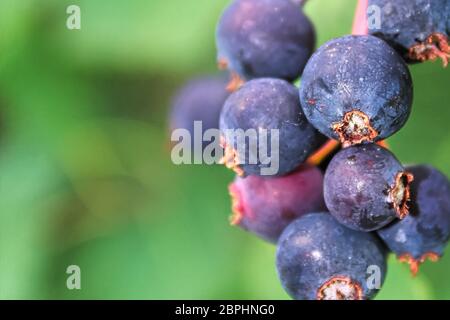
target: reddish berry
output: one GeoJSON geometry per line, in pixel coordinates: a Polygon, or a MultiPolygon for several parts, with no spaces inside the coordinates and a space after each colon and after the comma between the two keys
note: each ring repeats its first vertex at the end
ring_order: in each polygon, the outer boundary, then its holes
{"type": "Polygon", "coordinates": [[[318,168],[310,166],[303,165],[296,171],[286,176],[270,178],[266,178],[257,176],[249,176],[246,178],[237,177],[235,181],[230,185],[229,190],[233,200],[233,215],[230,222],[234,225],[238,225],[244,229],[254,233],[266,240],[276,242],[283,229],[292,221],[306,213],[321,211],[325,208],[323,197],[323,174],[318,168]]]}

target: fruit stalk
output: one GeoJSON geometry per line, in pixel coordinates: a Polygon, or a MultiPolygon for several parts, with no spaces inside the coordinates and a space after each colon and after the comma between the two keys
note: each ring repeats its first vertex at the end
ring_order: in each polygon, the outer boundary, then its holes
{"type": "Polygon", "coordinates": [[[353,35],[367,35],[368,33],[368,27],[367,23],[366,14],[368,6],[368,0],[358,0],[358,1],[354,17],[352,32],[353,35]]]}

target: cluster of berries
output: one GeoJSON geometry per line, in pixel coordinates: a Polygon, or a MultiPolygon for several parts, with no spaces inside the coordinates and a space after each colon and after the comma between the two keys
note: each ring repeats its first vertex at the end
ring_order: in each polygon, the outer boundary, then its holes
{"type": "MultiPolygon", "coordinates": [[[[223,162],[238,174],[230,188],[233,214],[231,222],[277,245],[276,266],[281,283],[290,296],[296,299],[371,299],[379,291],[387,272],[386,257],[389,252],[395,253],[401,261],[408,262],[414,275],[418,270],[419,264],[428,259],[435,261],[440,257],[450,236],[450,184],[447,178],[435,168],[425,165],[404,167],[386,147],[384,140],[399,131],[405,124],[410,114],[413,100],[413,83],[407,64],[440,58],[446,66],[450,53],[448,41],[450,29],[450,0],[361,0],[365,5],[379,8],[381,23],[379,28],[360,35],[348,35],[327,42],[313,53],[315,42],[315,29],[300,7],[305,1],[287,0],[235,0],[223,11],[216,32],[219,66],[229,70],[232,80],[227,86],[231,93],[228,97],[224,92],[225,83],[223,79],[198,80],[180,95],[172,115],[184,114],[183,120],[173,120],[172,127],[190,127],[193,120],[204,120],[206,107],[210,115],[220,114],[221,143],[225,151],[223,162]],[[239,130],[276,130],[279,141],[276,150],[269,147],[268,153],[277,153],[279,171],[271,178],[260,174],[268,165],[265,161],[241,162],[251,156],[250,144],[238,149],[236,139],[224,132],[239,130]],[[292,82],[301,77],[300,90],[292,82]],[[324,161],[324,155],[331,156],[331,161],[324,161]],[[372,271],[377,277],[368,279],[372,271]]],[[[207,127],[216,127],[212,116],[207,127]]],[[[362,20],[367,22],[365,12],[362,20]]]]}

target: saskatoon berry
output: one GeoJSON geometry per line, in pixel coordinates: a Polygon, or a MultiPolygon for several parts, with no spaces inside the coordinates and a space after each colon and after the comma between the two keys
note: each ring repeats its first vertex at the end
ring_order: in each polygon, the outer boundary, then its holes
{"type": "Polygon", "coordinates": [[[219,66],[225,67],[248,80],[255,78],[268,77],[279,78],[292,81],[299,77],[315,46],[315,34],[313,26],[309,20],[303,13],[299,5],[290,0],[235,0],[224,10],[217,27],[216,38],[219,66]]]}
{"type": "Polygon", "coordinates": [[[444,248],[450,237],[450,184],[446,177],[433,167],[425,165],[411,166],[407,169],[414,174],[415,179],[411,186],[411,197],[412,201],[409,216],[402,220],[393,223],[385,228],[377,231],[378,233],[390,249],[398,256],[400,260],[409,263],[413,274],[417,274],[419,265],[424,262],[427,258],[436,261],[443,253],[444,248]]]}
{"type": "MultiPolygon", "coordinates": [[[[194,121],[201,121],[202,125],[202,136],[205,131],[209,129],[219,129],[219,119],[221,110],[224,103],[229,94],[226,90],[227,82],[226,77],[218,76],[210,76],[192,80],[187,83],[183,88],[181,88],[174,99],[170,115],[170,127],[172,131],[176,129],[185,129],[189,131],[193,139],[194,137],[194,121]]],[[[205,142],[204,145],[205,147],[208,142],[205,142]]]]}
{"type": "Polygon", "coordinates": [[[279,277],[284,288],[292,298],[302,300],[359,300],[373,298],[383,282],[386,274],[386,252],[378,238],[370,233],[360,232],[349,229],[341,225],[330,215],[326,213],[312,213],[304,216],[291,223],[285,230],[280,237],[277,250],[276,263],[279,277]],[[375,278],[369,278],[373,271],[375,278]]]}
{"type": "Polygon", "coordinates": [[[304,165],[300,167],[297,171],[283,177],[267,178],[255,176],[250,176],[246,178],[237,177],[233,183],[228,187],[233,201],[232,207],[233,211],[233,215],[230,222],[234,225],[238,225],[244,229],[254,233],[264,239],[275,243],[286,226],[295,219],[307,213],[325,210],[325,206],[323,198],[323,173],[316,167],[304,165]]]}
{"type": "Polygon", "coordinates": [[[223,161],[227,167],[231,168],[240,175],[262,175],[262,168],[270,168],[274,164],[266,161],[261,161],[260,152],[276,160],[274,155],[278,155],[278,171],[275,175],[284,175],[294,170],[315,150],[326,140],[309,123],[303,114],[301,109],[296,87],[284,80],[267,78],[262,78],[249,81],[238,90],[229,96],[223,107],[220,119],[220,127],[222,134],[222,145],[226,151],[223,161]],[[238,129],[245,132],[251,128],[256,134],[257,143],[254,143],[254,148],[258,148],[257,154],[249,148],[253,145],[246,140],[245,150],[239,147],[239,141],[232,136],[238,129]],[[265,142],[269,143],[266,152],[262,152],[259,146],[265,142]],[[272,141],[278,142],[278,148],[271,148],[272,141]],[[272,130],[277,130],[278,137],[272,134],[272,130]],[[266,129],[267,137],[260,133],[266,129]],[[250,159],[257,157],[256,161],[251,162],[250,159]],[[231,130],[231,135],[226,133],[231,130]]]}
{"type": "Polygon", "coordinates": [[[346,146],[363,142],[379,141],[390,136],[402,128],[409,116],[412,104],[413,92],[412,80],[408,68],[401,57],[388,45],[384,41],[372,36],[345,36],[330,41],[318,49],[308,62],[302,77],[300,92],[301,103],[305,114],[309,121],[321,132],[331,138],[338,139],[346,146]]]}
{"type": "Polygon", "coordinates": [[[340,222],[350,228],[362,231],[371,231],[379,229],[385,226],[396,218],[404,218],[408,213],[408,203],[410,196],[409,185],[413,178],[412,174],[407,172],[391,152],[375,144],[365,144],[354,146],[341,150],[332,160],[325,174],[324,185],[324,196],[327,207],[331,214],[340,222]]]}
{"type": "Polygon", "coordinates": [[[448,38],[450,30],[450,1],[446,0],[369,0],[369,5],[377,6],[381,10],[380,15],[380,28],[371,28],[370,33],[385,40],[393,47],[409,62],[419,62],[441,58],[446,67],[450,54],[450,47],[448,38]]]}

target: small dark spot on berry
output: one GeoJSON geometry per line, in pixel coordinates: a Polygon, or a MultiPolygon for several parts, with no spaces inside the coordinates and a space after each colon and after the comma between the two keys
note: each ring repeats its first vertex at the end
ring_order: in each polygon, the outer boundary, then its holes
{"type": "Polygon", "coordinates": [[[283,210],[281,214],[284,219],[291,220],[295,219],[298,215],[294,212],[290,210],[283,210]]]}
{"type": "Polygon", "coordinates": [[[370,168],[374,166],[374,161],[372,160],[368,160],[366,163],[369,168],[370,166],[370,168]]]}

